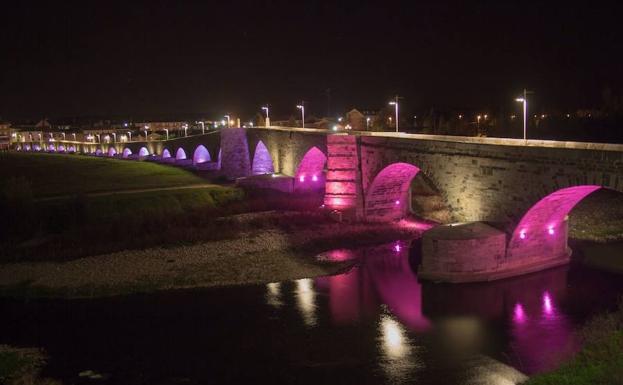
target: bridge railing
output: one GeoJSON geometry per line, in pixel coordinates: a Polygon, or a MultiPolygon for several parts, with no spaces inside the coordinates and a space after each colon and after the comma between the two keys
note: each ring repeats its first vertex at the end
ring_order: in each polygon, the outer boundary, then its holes
{"type": "Polygon", "coordinates": [[[435,141],[440,141],[460,143],[467,143],[491,145],[515,146],[522,147],[527,146],[531,147],[560,148],[623,152],[623,144],[584,142],[546,140],[528,139],[528,140],[509,138],[483,137],[458,136],[444,135],[419,134],[398,132],[360,131],[334,131],[323,129],[292,127],[274,126],[268,127],[257,127],[255,128],[284,131],[295,131],[299,132],[350,135],[393,138],[435,141]]]}

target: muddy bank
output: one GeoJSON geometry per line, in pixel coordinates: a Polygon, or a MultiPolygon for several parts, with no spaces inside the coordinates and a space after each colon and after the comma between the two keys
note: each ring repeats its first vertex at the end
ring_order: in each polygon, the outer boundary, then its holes
{"type": "Polygon", "coordinates": [[[313,258],[320,252],[339,247],[353,247],[418,237],[422,230],[421,226],[411,223],[379,224],[297,223],[296,214],[272,212],[238,215],[234,220],[252,224],[257,220],[267,221],[277,218],[283,222],[283,216],[292,216],[294,225],[287,229],[277,226],[242,232],[234,239],[227,239],[170,248],[159,247],[140,250],[123,251],[62,262],[29,262],[4,264],[0,270],[0,295],[16,297],[96,297],[181,288],[224,286],[272,282],[334,274],[348,268],[352,262],[332,262],[313,258]]]}

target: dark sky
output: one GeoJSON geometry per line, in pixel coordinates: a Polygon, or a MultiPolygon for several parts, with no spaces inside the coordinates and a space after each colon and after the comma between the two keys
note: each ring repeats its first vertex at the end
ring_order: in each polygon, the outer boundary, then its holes
{"type": "Polygon", "coordinates": [[[252,116],[262,103],[271,103],[275,115],[286,116],[294,112],[297,101],[306,100],[309,114],[320,115],[327,113],[326,88],[330,88],[334,113],[353,107],[383,107],[394,92],[405,96],[403,104],[415,110],[435,107],[445,109],[494,108],[512,104],[517,93],[525,87],[535,91],[534,101],[541,109],[582,107],[600,104],[602,89],[607,86],[620,95],[623,88],[623,7],[614,3],[555,4],[490,2],[457,6],[439,2],[293,1],[247,1],[124,1],[37,2],[23,1],[3,4],[0,76],[0,116],[6,118],[104,115],[129,116],[170,115],[194,112],[216,117],[228,112],[252,116]]]}

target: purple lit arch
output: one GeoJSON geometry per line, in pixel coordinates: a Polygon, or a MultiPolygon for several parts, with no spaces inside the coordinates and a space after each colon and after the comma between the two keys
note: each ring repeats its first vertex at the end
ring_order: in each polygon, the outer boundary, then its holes
{"type": "Polygon", "coordinates": [[[587,196],[603,187],[596,185],[581,185],[558,190],[544,197],[528,210],[522,218],[512,234],[508,249],[508,258],[527,257],[557,257],[567,255],[567,216],[574,206],[587,196]]]}
{"type": "Polygon", "coordinates": [[[70,153],[75,153],[76,151],[75,147],[73,145],[69,147],[67,151],[70,153]]]}
{"type": "Polygon", "coordinates": [[[273,162],[272,158],[268,150],[263,142],[259,141],[256,147],[253,159],[252,166],[252,175],[269,174],[274,173],[274,169],[273,162]]]}
{"type": "Polygon", "coordinates": [[[65,152],[65,148],[64,145],[60,144],[58,147],[58,150],[56,151],[61,152],[65,152]]]}
{"type": "Polygon", "coordinates": [[[381,170],[374,179],[368,189],[366,196],[365,214],[367,220],[397,220],[405,217],[410,209],[410,201],[409,190],[411,182],[421,169],[408,163],[394,163],[381,170]]]}
{"type": "Polygon", "coordinates": [[[116,149],[114,147],[110,147],[108,150],[107,155],[110,157],[114,157],[117,153],[116,149]]]}
{"type": "Polygon", "coordinates": [[[183,148],[179,147],[176,153],[176,160],[185,160],[187,157],[185,152],[183,148]]]}
{"type": "Polygon", "coordinates": [[[195,165],[211,161],[211,157],[209,152],[205,146],[201,145],[199,145],[195,150],[193,156],[193,164],[195,165]]]}
{"type": "Polygon", "coordinates": [[[55,146],[53,145],[55,144],[50,144],[48,147],[48,151],[53,152],[57,151],[56,150],[55,146]]]}
{"type": "Polygon", "coordinates": [[[132,156],[132,151],[128,148],[126,148],[123,150],[122,157],[124,158],[128,158],[131,154],[132,156]]]}
{"type": "Polygon", "coordinates": [[[95,153],[97,156],[101,156],[103,153],[102,149],[101,148],[97,148],[95,152],[95,153]]]}
{"type": "Polygon", "coordinates": [[[140,158],[141,157],[144,157],[149,156],[149,152],[147,148],[145,147],[141,147],[138,154],[140,158]]]}
{"type": "Polygon", "coordinates": [[[323,152],[316,147],[312,147],[305,155],[298,166],[295,176],[294,186],[295,190],[314,190],[324,188],[324,180],[325,182],[324,170],[327,158],[323,152]]]}
{"type": "Polygon", "coordinates": [[[162,158],[164,159],[171,158],[171,155],[169,150],[165,148],[162,153],[162,158]]]}

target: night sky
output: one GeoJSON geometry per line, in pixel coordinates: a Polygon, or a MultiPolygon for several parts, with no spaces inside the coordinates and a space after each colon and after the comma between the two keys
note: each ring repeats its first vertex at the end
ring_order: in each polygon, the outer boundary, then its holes
{"type": "Polygon", "coordinates": [[[623,89],[623,34],[621,5],[588,2],[581,5],[495,2],[459,6],[437,2],[347,1],[225,1],[149,1],[13,2],[2,6],[0,93],[0,118],[84,116],[170,116],[187,113],[221,116],[225,113],[252,116],[261,104],[270,103],[275,117],[296,114],[295,103],[305,99],[309,115],[324,116],[327,111],[326,89],[330,89],[332,115],[351,107],[370,108],[383,107],[395,92],[405,97],[403,104],[412,109],[479,109],[512,106],[514,97],[525,87],[535,91],[534,102],[540,109],[573,109],[600,105],[602,90],[607,86],[618,96],[623,89]]]}

